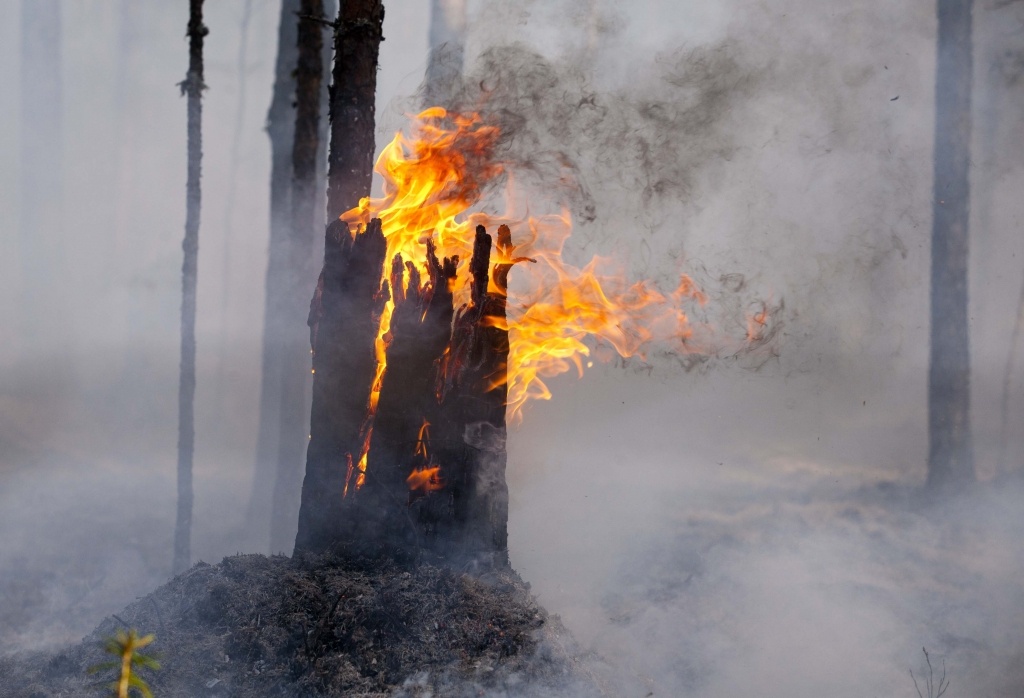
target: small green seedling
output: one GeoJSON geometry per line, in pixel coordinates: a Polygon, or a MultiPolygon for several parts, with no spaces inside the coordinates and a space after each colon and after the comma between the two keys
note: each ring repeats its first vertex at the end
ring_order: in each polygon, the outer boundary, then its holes
{"type": "Polygon", "coordinates": [[[148,684],[136,673],[135,668],[159,669],[160,665],[155,656],[138,653],[140,650],[155,641],[155,636],[151,634],[140,637],[134,628],[126,632],[119,629],[114,637],[107,640],[104,644],[104,651],[118,658],[89,668],[88,672],[91,674],[112,669],[119,669],[120,673],[117,680],[108,685],[116,698],[130,698],[129,691],[133,688],[145,698],[154,698],[148,684]]]}

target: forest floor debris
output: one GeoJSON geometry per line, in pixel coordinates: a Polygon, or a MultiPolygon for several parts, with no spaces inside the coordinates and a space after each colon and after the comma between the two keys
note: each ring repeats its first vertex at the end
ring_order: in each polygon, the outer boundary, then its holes
{"type": "Polygon", "coordinates": [[[549,616],[530,595],[529,588],[512,569],[470,574],[430,565],[405,568],[386,562],[327,556],[289,558],[239,554],[216,565],[201,563],[104,621],[80,643],[54,653],[21,654],[0,658],[0,696],[78,696],[90,693],[97,680],[85,672],[102,658],[102,641],[126,626],[158,636],[152,647],[164,668],[148,673],[147,680],[158,697],[197,696],[443,696],[603,694],[580,651],[557,617],[549,616]]]}

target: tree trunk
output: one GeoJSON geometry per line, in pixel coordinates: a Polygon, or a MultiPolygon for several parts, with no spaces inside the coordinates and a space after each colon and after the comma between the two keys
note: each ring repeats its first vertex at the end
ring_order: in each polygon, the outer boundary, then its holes
{"type": "Polygon", "coordinates": [[[381,0],[352,0],[341,4],[334,36],[335,58],[330,97],[330,146],[327,197],[327,219],[323,266],[309,315],[314,374],[309,436],[295,550],[322,550],[335,542],[342,527],[339,506],[352,453],[359,453],[359,438],[375,373],[374,343],[384,300],[380,295],[380,279],[386,247],[378,221],[354,237],[338,216],[370,194],[374,151],[376,73],[384,14],[381,0]]]}
{"type": "MultiPolygon", "coordinates": [[[[326,206],[326,191],[327,157],[330,132],[330,81],[328,77],[330,68],[333,64],[334,44],[333,39],[322,43],[322,63],[324,67],[323,77],[320,84],[320,114],[318,130],[319,147],[317,153],[315,200],[316,225],[318,230],[324,229],[327,223],[326,206]]],[[[322,266],[323,246],[320,239],[317,235],[311,245],[314,270],[322,266]]],[[[323,17],[336,17],[338,13],[336,0],[323,0],[323,17]]],[[[307,394],[311,391],[311,381],[307,381],[307,394]]],[[[308,394],[306,404],[309,404],[308,394]]]]}
{"type": "Polygon", "coordinates": [[[62,228],[62,146],[61,13],[59,0],[21,0],[21,57],[20,202],[21,254],[24,297],[21,306],[25,309],[21,336],[36,344],[52,347],[65,346],[67,342],[66,300],[57,298],[56,291],[65,274],[63,252],[64,242],[56,236],[62,228]],[[58,337],[50,328],[60,328],[58,337]],[[47,318],[44,325],[39,318],[47,318]]]}
{"type": "Polygon", "coordinates": [[[348,526],[344,533],[350,545],[372,549],[415,549],[422,546],[420,531],[407,511],[410,498],[408,479],[414,468],[431,466],[430,427],[440,420],[435,388],[436,366],[441,362],[450,339],[453,314],[453,300],[448,281],[456,275],[456,260],[438,261],[432,245],[428,245],[429,286],[422,287],[417,268],[397,255],[393,261],[389,287],[396,305],[390,323],[391,342],[387,350],[387,366],[383,376],[376,414],[370,425],[372,429],[367,461],[365,486],[357,491],[351,480],[347,483],[349,491],[343,506],[357,513],[346,518],[348,526]]]}
{"type": "Polygon", "coordinates": [[[424,106],[449,106],[461,80],[464,63],[466,20],[466,0],[431,0],[431,20],[429,32],[430,49],[424,89],[424,106]]]}
{"type": "MultiPolygon", "coordinates": [[[[510,262],[495,265],[495,292],[488,293],[491,237],[479,226],[470,267],[473,278],[472,303],[455,315],[450,283],[456,275],[457,259],[438,260],[430,242],[426,253],[430,282],[422,285],[417,267],[395,256],[388,281],[370,303],[371,275],[380,280],[383,257],[349,264],[348,271],[365,277],[361,303],[351,293],[328,298],[329,263],[311,316],[317,349],[313,420],[315,426],[326,411],[346,409],[348,425],[360,419],[363,428],[354,438],[336,439],[341,430],[326,428],[324,433],[333,436],[334,459],[321,457],[325,451],[314,426],[302,502],[325,491],[321,505],[328,513],[320,524],[323,537],[302,542],[298,549],[321,550],[336,544],[357,555],[387,555],[399,561],[417,559],[424,551],[447,561],[507,564],[507,488],[505,484],[505,375],[509,346],[505,322],[505,286],[510,262]],[[392,297],[395,305],[388,330],[387,362],[374,415],[367,406],[377,363],[371,352],[377,326],[348,320],[359,331],[361,363],[349,362],[342,373],[321,376],[320,352],[338,348],[340,340],[324,338],[324,319],[337,302],[349,303],[357,319],[378,321],[385,301],[392,297]],[[312,466],[321,464],[317,488],[311,484],[312,466]],[[364,471],[359,468],[360,453],[368,452],[364,471]],[[335,376],[348,376],[343,384],[335,376]]],[[[510,260],[511,240],[507,226],[499,228],[499,247],[504,261],[510,260]]],[[[379,221],[374,221],[371,234],[379,230],[379,221]]],[[[366,235],[354,238],[357,245],[366,235]]]]}
{"type": "Polygon", "coordinates": [[[315,276],[312,250],[315,237],[317,164],[320,147],[319,130],[323,65],[323,24],[308,17],[323,17],[323,0],[302,0],[298,30],[298,59],[296,73],[296,113],[292,162],[293,174],[291,203],[292,215],[287,248],[287,276],[282,301],[284,311],[282,320],[287,323],[282,341],[282,357],[279,443],[271,522],[271,552],[288,550],[294,540],[302,477],[302,457],[307,438],[306,387],[310,371],[310,357],[304,319],[308,290],[315,276]]]}
{"type": "Polygon", "coordinates": [[[328,225],[323,269],[309,313],[314,371],[310,435],[295,551],[319,551],[338,546],[356,554],[385,554],[399,560],[417,558],[425,550],[448,560],[487,559],[507,564],[507,490],[504,477],[505,375],[509,344],[504,319],[504,288],[513,249],[507,226],[498,230],[501,262],[495,267],[494,292],[488,292],[491,238],[480,226],[470,267],[473,278],[472,303],[455,315],[451,290],[459,260],[438,260],[431,242],[426,245],[425,264],[416,265],[400,257],[384,260],[387,247],[379,219],[372,220],[365,231],[351,231],[336,217],[369,195],[373,151],[373,106],[377,55],[383,10],[378,1],[345,4],[337,26],[334,77],[331,94],[331,145],[328,190],[328,225]],[[377,341],[383,309],[394,300],[383,344],[386,361],[379,364],[377,341]],[[419,274],[424,265],[430,277],[425,284],[419,274]],[[391,271],[383,282],[385,261],[391,271]]]}
{"type": "Polygon", "coordinates": [[[174,545],[173,572],[177,574],[187,569],[190,563],[190,541],[193,503],[192,471],[193,467],[194,431],[195,357],[196,352],[195,329],[198,242],[201,196],[200,182],[202,153],[201,132],[201,94],[205,86],[203,80],[203,42],[208,30],[202,22],[203,0],[190,0],[190,17],[188,25],[189,47],[189,68],[181,89],[187,96],[187,202],[185,233],[183,244],[184,258],[182,270],[181,351],[179,394],[178,482],[178,501],[174,545]]]}
{"type": "Polygon", "coordinates": [[[327,221],[334,221],[345,211],[356,206],[361,198],[369,196],[375,147],[374,139],[376,83],[379,50],[385,9],[381,0],[349,0],[341,4],[335,36],[335,59],[330,100],[330,126],[331,130],[327,198],[327,221]]]}
{"type": "Polygon", "coordinates": [[[380,275],[387,246],[378,220],[353,238],[344,222],[335,219],[327,227],[323,268],[309,312],[314,373],[310,433],[295,549],[300,550],[325,550],[338,541],[343,528],[340,507],[344,495],[346,474],[351,468],[352,454],[360,452],[360,428],[365,416],[376,365],[374,345],[385,297],[380,294],[380,275]]]}
{"type": "Polygon", "coordinates": [[[938,32],[931,285],[931,348],[928,389],[929,411],[929,452],[928,485],[935,490],[972,482],[974,475],[970,420],[970,368],[968,322],[969,176],[971,124],[972,52],[972,0],[938,0],[938,32]]]}
{"type": "Polygon", "coordinates": [[[440,366],[437,379],[440,417],[437,452],[446,487],[440,491],[448,501],[449,513],[438,522],[435,549],[446,558],[480,560],[489,558],[493,564],[504,565],[508,563],[507,550],[508,492],[505,477],[506,459],[506,437],[507,367],[509,344],[506,316],[507,275],[511,267],[512,242],[509,227],[501,226],[498,231],[498,250],[502,262],[493,266],[495,292],[488,292],[491,238],[481,225],[477,230],[470,270],[473,276],[472,305],[457,316],[454,323],[447,360],[440,366]]]}
{"type": "Polygon", "coordinates": [[[266,273],[261,372],[261,388],[253,486],[249,512],[249,525],[266,531],[270,529],[267,513],[271,512],[279,449],[285,328],[287,323],[284,295],[290,273],[288,266],[288,243],[291,220],[292,156],[295,124],[293,106],[295,95],[295,71],[297,60],[298,14],[301,0],[282,0],[278,34],[278,44],[272,100],[267,114],[267,129],[271,150],[270,204],[270,226],[267,269],[266,273]]]}

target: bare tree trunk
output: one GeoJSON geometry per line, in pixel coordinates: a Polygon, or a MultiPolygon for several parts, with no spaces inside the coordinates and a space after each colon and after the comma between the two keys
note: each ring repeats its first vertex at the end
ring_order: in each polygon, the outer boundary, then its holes
{"type": "Polygon", "coordinates": [[[307,441],[306,420],[306,387],[311,365],[305,319],[309,287],[314,285],[313,242],[315,238],[317,166],[320,149],[319,129],[323,67],[323,25],[310,17],[322,18],[324,0],[302,0],[298,28],[298,59],[296,73],[296,112],[292,163],[293,175],[291,203],[292,213],[287,249],[287,277],[282,297],[284,329],[282,340],[282,361],[280,407],[280,428],[276,478],[273,495],[271,525],[271,552],[289,550],[294,540],[302,478],[303,451],[307,441]]]}
{"type": "Polygon", "coordinates": [[[931,287],[931,348],[928,389],[929,411],[929,444],[928,485],[934,489],[943,489],[973,481],[974,473],[970,418],[970,364],[968,323],[969,175],[970,165],[972,58],[972,0],[937,0],[938,34],[931,287]]]}
{"type": "MultiPolygon", "coordinates": [[[[317,230],[324,229],[327,223],[326,204],[327,159],[330,130],[330,80],[328,79],[330,68],[333,64],[334,48],[333,40],[323,41],[322,52],[322,63],[325,68],[320,85],[320,115],[318,129],[319,146],[317,152],[315,202],[316,224],[317,230]]],[[[319,269],[322,265],[323,246],[318,235],[312,242],[312,253],[314,261],[314,269],[319,269]]],[[[323,0],[323,17],[336,17],[338,13],[337,0],[323,0]]],[[[307,382],[307,404],[312,385],[312,381],[307,382]]]]}
{"type": "Polygon", "coordinates": [[[466,0],[431,0],[431,20],[429,32],[430,49],[424,91],[425,106],[449,106],[462,76],[464,61],[466,22],[466,0]]]}
{"type": "Polygon", "coordinates": [[[331,133],[327,195],[327,221],[334,221],[345,211],[356,206],[361,198],[369,196],[375,147],[374,137],[375,117],[376,76],[384,13],[382,0],[348,0],[341,4],[335,34],[335,59],[331,89],[331,133]]]}
{"type": "Polygon", "coordinates": [[[179,394],[178,481],[178,501],[174,543],[173,572],[177,574],[187,569],[190,563],[190,542],[193,502],[192,472],[193,468],[194,429],[195,357],[196,353],[195,330],[198,244],[201,197],[200,183],[202,150],[201,131],[203,76],[203,42],[208,30],[202,19],[203,0],[190,0],[190,17],[188,25],[189,47],[189,69],[180,89],[187,95],[187,203],[185,233],[183,244],[184,258],[182,270],[181,351],[179,394]]]}
{"type": "Polygon", "coordinates": [[[359,453],[359,436],[375,371],[374,343],[383,300],[379,296],[380,278],[386,247],[378,222],[354,238],[338,217],[370,193],[374,151],[376,76],[384,13],[381,0],[351,0],[342,4],[335,29],[335,61],[330,96],[331,135],[327,195],[327,224],[323,267],[309,318],[314,370],[310,431],[295,550],[322,550],[335,542],[341,526],[339,506],[343,493],[348,454],[359,453]]]}
{"type": "Polygon", "coordinates": [[[22,0],[21,7],[21,93],[20,216],[22,271],[24,288],[22,337],[52,347],[65,345],[67,341],[67,325],[62,319],[66,302],[58,299],[55,290],[64,273],[63,242],[55,237],[62,228],[62,146],[61,13],[59,0],[22,0]]]}
{"type": "Polygon", "coordinates": [[[250,503],[248,522],[251,527],[268,530],[268,514],[271,510],[280,438],[281,378],[286,320],[283,298],[288,276],[288,242],[291,217],[292,155],[295,123],[293,109],[295,94],[295,70],[297,59],[298,14],[301,0],[282,0],[278,36],[278,45],[272,101],[267,115],[267,130],[271,147],[270,214],[270,232],[266,278],[259,415],[253,487],[250,503]]]}

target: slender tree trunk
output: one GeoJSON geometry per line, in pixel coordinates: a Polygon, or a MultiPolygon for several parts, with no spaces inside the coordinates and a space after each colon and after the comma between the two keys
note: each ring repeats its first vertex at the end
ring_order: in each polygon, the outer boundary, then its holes
{"type": "Polygon", "coordinates": [[[338,506],[343,495],[347,454],[359,453],[359,435],[374,374],[374,341],[383,300],[379,298],[380,277],[386,246],[378,223],[354,238],[338,217],[370,194],[374,151],[376,76],[384,13],[381,0],[352,0],[342,3],[334,36],[335,60],[330,96],[331,135],[327,195],[327,220],[323,268],[309,316],[314,371],[310,431],[295,550],[323,549],[335,541],[340,525],[338,506]]]}
{"type": "MultiPolygon", "coordinates": [[[[316,225],[318,230],[324,229],[327,223],[326,203],[327,159],[330,130],[330,87],[329,72],[333,64],[334,46],[333,40],[323,41],[322,52],[322,60],[324,71],[320,89],[320,115],[318,129],[319,146],[317,153],[315,201],[316,225]]],[[[319,269],[323,261],[323,247],[321,238],[317,235],[312,244],[312,252],[314,263],[314,269],[319,269]]],[[[338,0],[323,0],[323,17],[338,17],[338,0]]],[[[312,385],[311,379],[307,385],[307,404],[312,385]]]]}
{"type": "Polygon", "coordinates": [[[449,106],[461,80],[464,64],[466,21],[466,0],[431,0],[431,20],[429,32],[430,51],[427,68],[424,92],[425,106],[449,106]]]}
{"type": "Polygon", "coordinates": [[[296,111],[292,162],[293,174],[291,202],[292,214],[287,249],[287,277],[283,291],[284,322],[280,406],[280,428],[276,478],[273,496],[271,524],[271,552],[289,550],[294,540],[302,478],[303,453],[307,440],[305,395],[311,364],[305,318],[308,307],[308,291],[314,285],[313,242],[315,238],[317,165],[320,148],[319,130],[323,68],[323,24],[309,17],[323,17],[323,0],[302,0],[298,30],[298,59],[296,73],[296,111]]]}
{"type": "Polygon", "coordinates": [[[187,203],[185,233],[183,244],[184,258],[182,270],[181,355],[179,393],[178,482],[178,502],[174,544],[173,573],[178,574],[190,565],[190,542],[193,504],[192,472],[193,468],[194,432],[195,357],[196,353],[195,328],[198,243],[201,197],[200,183],[202,150],[201,135],[201,95],[204,88],[203,67],[203,42],[208,31],[202,18],[203,0],[190,0],[190,17],[188,25],[189,49],[189,68],[181,89],[187,96],[187,203]]]}
{"type": "Polygon", "coordinates": [[[972,0],[937,0],[938,34],[931,283],[931,349],[928,390],[929,410],[929,452],[928,485],[934,489],[943,489],[973,481],[974,473],[970,419],[970,364],[968,322],[969,176],[970,162],[972,67],[972,0]]]}
{"type": "Polygon", "coordinates": [[[277,470],[280,430],[281,381],[284,329],[287,323],[283,298],[288,276],[288,242],[291,219],[292,157],[295,124],[293,106],[295,95],[295,71],[297,59],[298,13],[301,7],[300,0],[282,0],[278,36],[278,45],[272,101],[267,115],[267,130],[271,147],[270,214],[270,233],[266,276],[259,415],[253,486],[249,512],[249,527],[267,530],[277,470]]]}
{"type": "Polygon", "coordinates": [[[382,31],[384,8],[381,0],[348,0],[341,3],[335,35],[335,59],[331,89],[330,127],[331,131],[327,195],[327,221],[335,220],[345,211],[356,206],[361,198],[370,194],[374,153],[376,78],[380,43],[383,39],[382,31]]]}
{"type": "Polygon", "coordinates": [[[24,287],[22,336],[32,342],[50,346],[65,346],[67,341],[66,300],[59,299],[56,290],[64,275],[63,241],[56,236],[62,228],[62,146],[61,13],[59,0],[21,0],[21,60],[20,201],[22,276],[24,287]]]}

